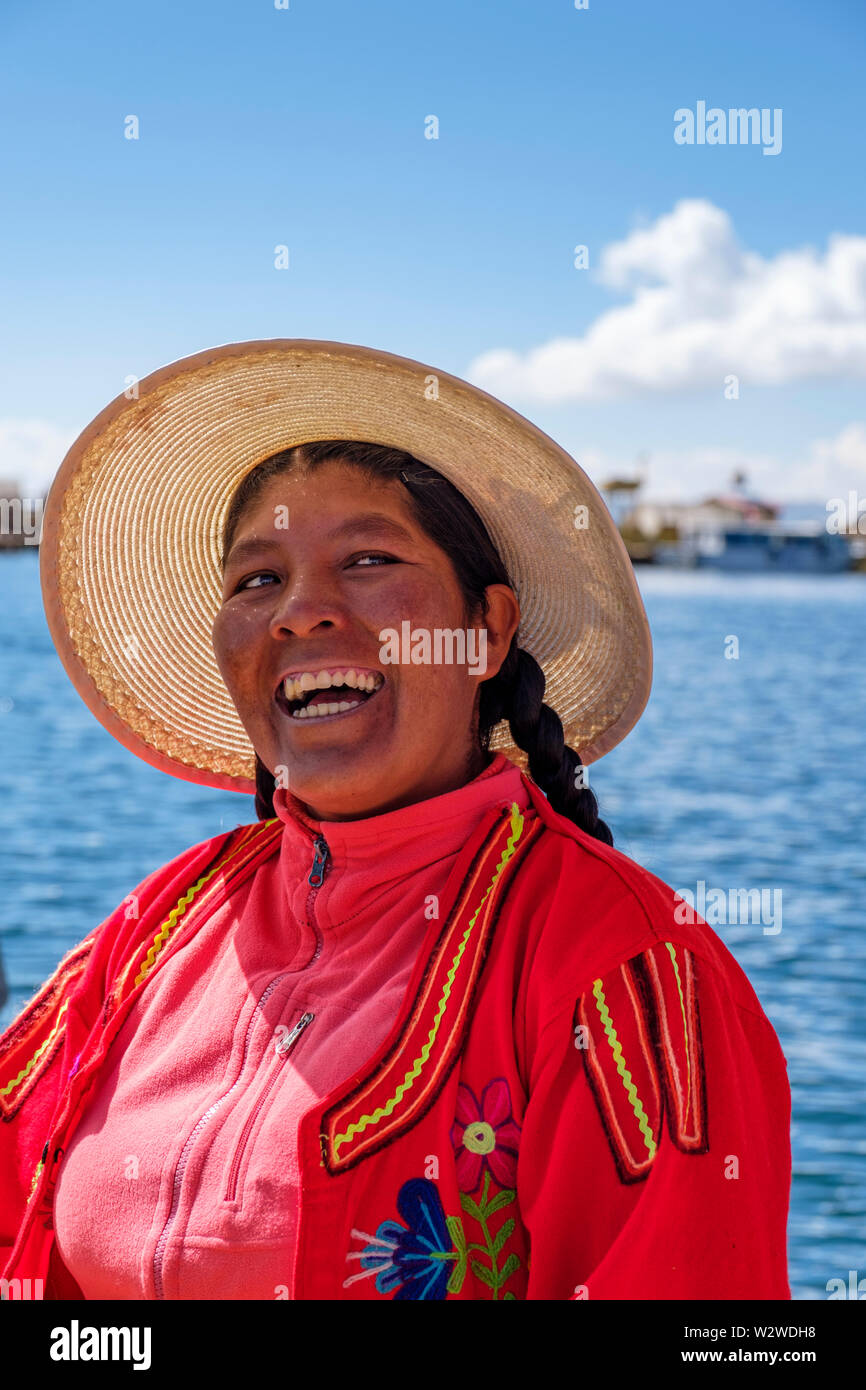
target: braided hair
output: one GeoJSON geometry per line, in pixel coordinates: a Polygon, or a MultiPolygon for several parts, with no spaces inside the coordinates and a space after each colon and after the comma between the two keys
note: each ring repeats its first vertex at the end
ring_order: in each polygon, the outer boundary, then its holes
{"type": "MultiPolygon", "coordinates": [[[[476,510],[448,478],[404,450],[353,440],[327,440],[298,445],[268,457],[245,476],[232,497],[223,532],[223,562],[228,553],[242,513],[269,480],[280,473],[301,469],[312,471],[325,462],[338,462],[356,467],[373,480],[398,480],[407,491],[409,509],[421,529],[449,556],[469,613],[486,612],[486,586],[499,583],[514,587],[501,558],[476,510]]],[[[596,794],[584,783],[579,755],[565,743],[562,723],[555,710],[543,702],[546,680],[543,670],[531,654],[518,645],[516,632],[500,671],[480,685],[477,736],[480,749],[488,753],[492,732],[501,719],[507,719],[514,743],[527,754],[529,773],[556,811],[590,835],[612,846],[613,834],[599,815],[596,794]]],[[[274,776],[256,756],[256,815],[261,819],[273,818],[274,776]]]]}

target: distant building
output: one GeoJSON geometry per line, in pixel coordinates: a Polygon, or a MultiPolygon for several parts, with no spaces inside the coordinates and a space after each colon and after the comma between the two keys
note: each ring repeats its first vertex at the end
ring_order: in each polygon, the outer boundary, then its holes
{"type": "Polygon", "coordinates": [[[697,533],[743,523],[774,521],[781,509],[774,504],[732,495],[708,498],[698,502],[639,502],[624,515],[622,524],[638,531],[649,540],[658,539],[664,532],[666,540],[683,539],[697,533]]]}
{"type": "Polygon", "coordinates": [[[631,479],[613,478],[601,484],[600,489],[604,497],[609,510],[617,526],[621,528],[626,516],[633,508],[636,494],[642,486],[642,480],[638,478],[631,479]]]}

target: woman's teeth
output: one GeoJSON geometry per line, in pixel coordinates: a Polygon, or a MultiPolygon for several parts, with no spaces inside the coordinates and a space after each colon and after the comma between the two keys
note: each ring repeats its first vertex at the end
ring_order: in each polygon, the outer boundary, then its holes
{"type": "Polygon", "coordinates": [[[346,712],[358,706],[384,683],[384,677],[379,673],[364,673],[351,668],[345,671],[340,670],[312,672],[304,672],[298,677],[287,677],[282,685],[286,700],[291,705],[313,690],[331,691],[335,687],[345,686],[361,693],[339,701],[315,698],[301,708],[290,710],[294,719],[312,718],[346,712]]]}
{"type": "Polygon", "coordinates": [[[351,702],[344,701],[323,703],[317,702],[309,706],[302,707],[300,710],[292,711],[292,718],[300,719],[334,714],[347,711],[362,703],[362,699],[358,698],[351,702]]]}

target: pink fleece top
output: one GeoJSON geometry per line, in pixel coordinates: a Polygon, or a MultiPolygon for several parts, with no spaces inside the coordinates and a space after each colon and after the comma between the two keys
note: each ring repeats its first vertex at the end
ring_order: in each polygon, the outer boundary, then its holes
{"type": "Polygon", "coordinates": [[[129,1012],[59,1168],[54,1214],[58,1252],[87,1299],[272,1299],[289,1296],[299,1189],[296,1135],[300,1117],[377,1052],[396,1020],[420,946],[458,853],[488,807],[514,802],[535,817],[516,765],[499,753],[479,776],[461,788],[398,810],[356,821],[318,822],[310,819],[297,799],[281,789],[274,794],[275,812],[284,825],[281,847],[184,945],[182,938],[129,1012]],[[327,841],[323,876],[315,842],[327,841]]]}

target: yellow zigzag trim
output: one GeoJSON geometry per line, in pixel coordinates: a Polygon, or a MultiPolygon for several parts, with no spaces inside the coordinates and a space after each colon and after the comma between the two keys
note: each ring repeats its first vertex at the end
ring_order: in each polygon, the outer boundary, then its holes
{"type": "Polygon", "coordinates": [[[691,1068],[689,1050],[688,1028],[685,1011],[683,994],[677,960],[673,944],[669,942],[665,942],[673,964],[679,995],[684,1028],[684,1036],[686,1056],[687,1076],[687,1094],[685,1111],[683,1117],[684,1130],[687,1125],[690,1102],[691,1086],[691,1068]]]}
{"type": "Polygon", "coordinates": [[[601,979],[594,981],[593,989],[602,1023],[612,1050],[617,1069],[627,1093],[650,1156],[654,1158],[657,1147],[646,1115],[630,1072],[626,1066],[622,1050],[606,1002],[601,979]]]}
{"type": "MultiPolygon", "coordinates": [[[[143,980],[152,968],[155,960],[178,921],[204,884],[220,869],[225,867],[228,861],[221,857],[213,867],[205,874],[182,896],[158,931],[134,982],[134,988],[143,980]]],[[[235,852],[242,846],[238,846],[235,852]]]]}
{"type": "MultiPolygon", "coordinates": [[[[202,887],[227,861],[221,859],[182,897],[163,924],[152,945],[135,981],[136,986],[145,977],[179,917],[202,887]]],[[[70,1002],[67,998],[62,1005],[53,1029],[23,1070],[1,1090],[0,1094],[5,1095],[19,1084],[29,1073],[39,1058],[55,1037],[59,1029],[62,1016],[70,1002]]],[[[44,1166],[41,1158],[33,1175],[27,1200],[28,1204],[32,1198],[44,1166]]],[[[266,827],[275,824],[279,818],[274,818],[265,822],[266,827]]]]}
{"type": "Polygon", "coordinates": [[[30,1190],[27,1199],[27,1205],[32,1200],[38,1181],[40,1175],[43,1169],[44,1165],[41,1159],[40,1159],[32,1178],[30,1190]]]}
{"type": "Polygon", "coordinates": [[[41,1056],[54,1040],[60,1028],[62,1017],[70,1002],[68,997],[63,1003],[58,1013],[56,1022],[51,1031],[18,1076],[8,1082],[6,1086],[0,1089],[0,1095],[6,1096],[13,1090],[25,1079],[41,1056]]]}
{"type": "Polygon", "coordinates": [[[364,1114],[357,1123],[352,1122],[345,1133],[334,1137],[333,1152],[336,1157],[339,1147],[360,1133],[370,1124],[375,1124],[392,1113],[395,1107],[420,1074],[422,1066],[428,1060],[444,1014],[458,968],[477,917],[505,865],[512,856],[523,829],[524,819],[517,805],[514,801],[511,810],[511,830],[508,841],[492,877],[466,929],[448,972],[431,1028],[418,1056],[393,1095],[384,1106],[376,1109],[372,1114],[364,1114]]]}

